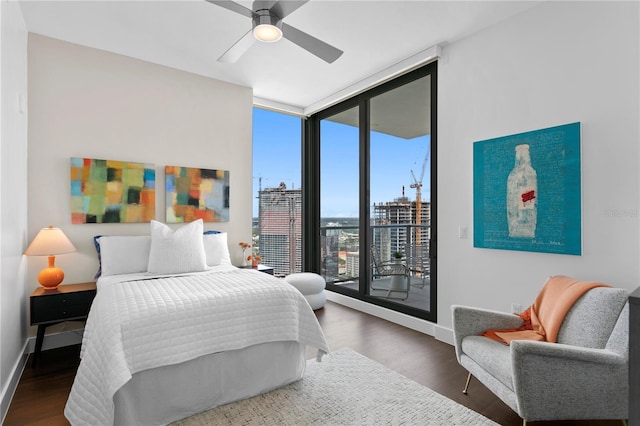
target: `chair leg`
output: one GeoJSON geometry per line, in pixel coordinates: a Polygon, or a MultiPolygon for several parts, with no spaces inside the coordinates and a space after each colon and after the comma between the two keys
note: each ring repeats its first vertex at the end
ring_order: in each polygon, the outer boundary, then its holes
{"type": "Polygon", "coordinates": [[[472,375],[473,374],[469,373],[466,381],[465,386],[462,392],[462,393],[466,395],[468,390],[468,388],[472,375]]]}

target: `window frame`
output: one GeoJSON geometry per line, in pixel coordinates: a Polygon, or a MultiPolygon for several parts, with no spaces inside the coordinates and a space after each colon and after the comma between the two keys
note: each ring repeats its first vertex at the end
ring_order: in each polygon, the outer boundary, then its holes
{"type": "Polygon", "coordinates": [[[327,290],[437,323],[437,84],[438,61],[434,61],[347,99],[337,104],[315,113],[303,121],[302,150],[302,267],[304,271],[321,273],[321,250],[320,246],[321,226],[320,203],[320,121],[357,106],[359,110],[359,162],[360,166],[359,181],[359,212],[360,283],[358,292],[328,283],[327,290]],[[431,125],[430,161],[431,197],[431,239],[429,245],[431,267],[430,305],[428,311],[415,308],[392,301],[369,295],[370,269],[371,260],[369,250],[372,240],[369,223],[371,215],[370,206],[370,100],[379,95],[419,79],[430,75],[431,98],[430,103],[431,125]]]}

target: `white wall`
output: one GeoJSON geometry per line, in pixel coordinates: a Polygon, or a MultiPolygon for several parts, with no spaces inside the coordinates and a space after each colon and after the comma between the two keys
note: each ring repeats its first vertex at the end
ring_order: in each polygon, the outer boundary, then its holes
{"type": "Polygon", "coordinates": [[[639,2],[546,2],[514,18],[444,48],[439,64],[438,207],[438,326],[451,327],[450,305],[464,304],[508,311],[512,302],[528,307],[549,275],[564,274],[587,280],[598,280],[631,290],[639,287],[639,126],[639,2]],[[473,142],[577,121],[582,122],[582,222],[583,256],[558,255],[473,248],[473,142]],[[459,225],[469,227],[469,239],[458,239],[459,225]]]}
{"type": "Polygon", "coordinates": [[[1,402],[0,419],[3,419],[14,391],[25,361],[23,354],[26,341],[27,302],[25,283],[25,267],[22,254],[27,245],[27,196],[26,192],[27,168],[27,121],[26,106],[27,84],[27,33],[25,24],[17,2],[0,1],[0,8],[0,199],[0,374],[1,402]],[[19,95],[24,101],[25,111],[19,111],[19,95]]]}
{"type": "MultiPolygon", "coordinates": [[[[138,60],[29,33],[29,159],[28,208],[29,240],[33,238],[40,228],[53,225],[61,228],[78,249],[77,253],[56,256],[56,265],[64,270],[66,283],[91,281],[99,265],[93,243],[93,235],[149,234],[149,224],[71,224],[69,173],[69,157],[80,157],[154,163],[156,168],[156,219],[164,222],[164,165],[171,165],[230,170],[230,222],[204,225],[206,229],[215,229],[228,232],[231,258],[238,264],[241,252],[236,243],[251,239],[252,135],[252,89],[242,87],[138,60]]],[[[37,287],[36,275],[46,264],[46,258],[29,258],[28,293],[37,287]]]]}

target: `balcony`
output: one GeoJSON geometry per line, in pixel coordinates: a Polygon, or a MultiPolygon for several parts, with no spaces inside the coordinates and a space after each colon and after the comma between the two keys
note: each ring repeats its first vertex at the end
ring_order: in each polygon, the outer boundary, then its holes
{"type": "Polygon", "coordinates": [[[329,284],[358,291],[360,282],[360,262],[370,262],[369,269],[370,282],[367,287],[370,296],[386,299],[422,310],[430,310],[430,266],[429,251],[430,225],[400,224],[393,225],[372,225],[369,229],[372,244],[366,257],[360,251],[359,227],[355,226],[321,226],[321,251],[322,269],[321,273],[329,284]],[[395,252],[401,253],[401,259],[394,259],[395,252]]]}

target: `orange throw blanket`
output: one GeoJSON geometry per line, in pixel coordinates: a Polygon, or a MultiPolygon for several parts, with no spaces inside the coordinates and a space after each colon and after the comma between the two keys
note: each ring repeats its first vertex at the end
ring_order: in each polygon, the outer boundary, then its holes
{"type": "Polygon", "coordinates": [[[509,345],[512,340],[532,340],[552,342],[556,342],[560,327],[566,315],[576,301],[585,293],[594,287],[610,287],[609,285],[597,282],[580,281],[564,276],[554,276],[549,278],[531,306],[525,311],[517,315],[524,320],[523,325],[517,329],[503,330],[488,330],[481,335],[509,345]]]}

